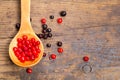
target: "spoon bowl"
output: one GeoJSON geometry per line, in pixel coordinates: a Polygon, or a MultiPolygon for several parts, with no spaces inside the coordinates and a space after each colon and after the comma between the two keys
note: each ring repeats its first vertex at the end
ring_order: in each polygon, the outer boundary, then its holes
{"type": "Polygon", "coordinates": [[[14,63],[19,66],[24,67],[28,67],[36,65],[42,58],[44,49],[43,50],[43,45],[41,41],[36,35],[33,30],[30,23],[30,0],[21,0],[21,26],[19,31],[16,35],[11,42],[9,46],[9,55],[11,59],[13,62],[14,63]],[[28,39],[35,38],[35,40],[39,41],[40,43],[39,47],[40,51],[39,55],[35,60],[31,61],[26,61],[23,63],[19,61],[21,60],[18,60],[18,59],[14,53],[13,48],[14,47],[18,46],[17,45],[17,38],[20,38],[24,35],[28,36],[28,39]]]}

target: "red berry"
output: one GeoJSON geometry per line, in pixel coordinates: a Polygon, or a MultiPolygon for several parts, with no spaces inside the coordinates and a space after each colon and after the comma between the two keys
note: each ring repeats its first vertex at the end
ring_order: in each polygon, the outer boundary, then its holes
{"type": "Polygon", "coordinates": [[[21,48],[17,48],[19,49],[17,51],[21,53],[23,52],[21,48]]]}
{"type": "Polygon", "coordinates": [[[16,57],[20,60],[22,56],[20,55],[19,55],[16,57]]]}
{"type": "Polygon", "coordinates": [[[31,48],[33,46],[30,44],[28,44],[28,48],[31,48]]]}
{"type": "Polygon", "coordinates": [[[84,56],[83,59],[86,63],[87,62],[89,61],[89,57],[88,56],[84,56]]]}
{"type": "Polygon", "coordinates": [[[39,46],[36,46],[35,48],[36,50],[39,49],[39,46]]]}
{"type": "Polygon", "coordinates": [[[51,54],[50,57],[52,59],[56,59],[56,54],[51,54]]]}
{"type": "Polygon", "coordinates": [[[27,40],[28,36],[27,35],[23,35],[22,38],[23,40],[27,40]]]}
{"type": "Polygon", "coordinates": [[[63,53],[63,48],[58,48],[58,52],[60,53],[63,53]]]}
{"type": "Polygon", "coordinates": [[[33,55],[31,56],[30,57],[31,62],[32,61],[35,60],[35,56],[33,55]]]}
{"type": "Polygon", "coordinates": [[[26,58],[25,56],[25,60],[28,61],[31,59],[27,56],[26,58]]]}
{"type": "Polygon", "coordinates": [[[31,48],[32,51],[35,51],[35,47],[33,45],[31,48]]]}
{"type": "Polygon", "coordinates": [[[46,19],[44,18],[42,18],[41,21],[42,24],[45,24],[46,23],[46,19]]]}
{"type": "Polygon", "coordinates": [[[46,53],[43,53],[43,57],[46,57],[46,53]]]}
{"type": "Polygon", "coordinates": [[[32,52],[29,52],[25,54],[28,56],[32,56],[32,52]]]}
{"type": "Polygon", "coordinates": [[[14,52],[17,58],[20,54],[18,51],[15,52],[14,52]]]}
{"type": "Polygon", "coordinates": [[[35,49],[34,51],[31,52],[34,54],[36,54],[37,53],[35,49]]]}
{"type": "Polygon", "coordinates": [[[30,47],[28,50],[28,52],[31,52],[32,51],[30,47]]]}
{"type": "Polygon", "coordinates": [[[23,41],[22,40],[21,38],[17,38],[17,42],[19,43],[23,41]]]}
{"type": "Polygon", "coordinates": [[[28,50],[28,47],[27,46],[23,46],[23,50],[26,51],[28,50]]]}
{"type": "Polygon", "coordinates": [[[32,74],[32,69],[31,68],[27,68],[26,71],[26,72],[30,74],[31,72],[32,74]]]}
{"type": "Polygon", "coordinates": [[[40,53],[41,52],[40,49],[35,50],[38,52],[36,53],[40,53]]]}
{"type": "Polygon", "coordinates": [[[13,50],[15,52],[19,49],[16,47],[14,47],[13,50]]]}
{"type": "Polygon", "coordinates": [[[39,54],[37,53],[35,53],[34,56],[36,58],[38,58],[39,54]]]}
{"type": "Polygon", "coordinates": [[[17,45],[19,48],[22,47],[22,43],[18,43],[17,45]]]}
{"type": "Polygon", "coordinates": [[[40,45],[40,41],[36,41],[36,45],[40,45]]]}
{"type": "Polygon", "coordinates": [[[24,63],[25,61],[25,57],[22,56],[20,59],[20,62],[24,63]]]}
{"type": "Polygon", "coordinates": [[[35,38],[31,38],[31,42],[34,43],[35,42],[35,38]]]}
{"type": "Polygon", "coordinates": [[[34,43],[33,41],[32,46],[34,46],[35,48],[36,45],[35,41],[34,43]]]}
{"type": "Polygon", "coordinates": [[[21,54],[22,57],[25,57],[25,53],[23,51],[21,54]]]}
{"type": "Polygon", "coordinates": [[[62,18],[58,18],[57,21],[60,25],[62,22],[62,18]]]}
{"type": "Polygon", "coordinates": [[[30,41],[31,40],[26,40],[26,45],[29,45],[30,41]]]}
{"type": "Polygon", "coordinates": [[[23,39],[21,43],[22,43],[23,46],[25,43],[25,41],[23,39]]]}

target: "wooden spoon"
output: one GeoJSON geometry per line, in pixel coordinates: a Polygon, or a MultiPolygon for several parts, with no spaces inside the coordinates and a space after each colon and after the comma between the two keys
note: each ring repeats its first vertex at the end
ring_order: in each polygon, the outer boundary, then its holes
{"type": "Polygon", "coordinates": [[[44,51],[42,42],[41,41],[36,35],[33,30],[30,23],[30,0],[21,0],[21,26],[19,32],[17,34],[11,42],[9,46],[9,55],[11,59],[13,62],[14,63],[19,66],[24,67],[28,67],[36,65],[41,59],[43,55],[43,51],[44,51]],[[33,61],[26,61],[23,63],[18,60],[13,51],[13,47],[16,47],[17,45],[17,38],[21,38],[23,35],[27,35],[29,39],[30,38],[35,38],[35,39],[40,41],[40,46],[39,47],[41,51],[38,58],[37,58],[33,61]]]}

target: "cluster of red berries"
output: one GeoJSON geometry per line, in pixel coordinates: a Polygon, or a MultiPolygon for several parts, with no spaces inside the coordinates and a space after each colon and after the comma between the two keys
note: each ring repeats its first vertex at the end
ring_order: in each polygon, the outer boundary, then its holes
{"type": "Polygon", "coordinates": [[[22,38],[17,38],[17,47],[13,47],[13,50],[15,55],[18,59],[20,62],[24,63],[26,61],[32,61],[36,59],[36,57],[37,59],[40,53],[41,52],[39,46],[40,44],[41,43],[34,38],[30,38],[29,40],[27,35],[23,35],[22,38]]]}

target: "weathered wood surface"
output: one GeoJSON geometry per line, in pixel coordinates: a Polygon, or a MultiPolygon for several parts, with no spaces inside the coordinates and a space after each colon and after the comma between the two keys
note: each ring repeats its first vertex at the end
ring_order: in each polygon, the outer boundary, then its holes
{"type": "Polygon", "coordinates": [[[43,58],[41,62],[37,65],[33,67],[33,73],[29,75],[25,72],[25,68],[18,67],[11,62],[9,58],[8,51],[9,44],[10,42],[17,32],[14,26],[15,26],[16,23],[20,22],[20,0],[0,0],[0,80],[120,80],[120,25],[120,0],[31,0],[31,9],[32,25],[35,32],[35,33],[39,33],[41,32],[41,28],[40,19],[44,17],[47,19],[47,23],[53,30],[53,38],[48,40],[42,40],[45,47],[45,44],[49,42],[52,43],[52,48],[48,49],[46,47],[44,51],[48,53],[46,58],[43,58]],[[58,13],[62,10],[66,10],[68,14],[67,15],[67,16],[63,18],[63,24],[59,25],[57,24],[56,20],[59,16],[60,17],[58,13]],[[60,41],[58,40],[63,41],[64,45],[63,47],[65,52],[61,55],[58,54],[56,50],[57,49],[56,42],[56,41],[60,41]],[[51,53],[56,53],[57,55],[57,59],[53,62],[48,59],[48,55],[51,53]],[[87,63],[83,62],[82,57],[84,56],[87,55],[90,57],[90,61],[87,63]],[[49,15],[53,14],[55,18],[52,22],[49,18],[49,15]],[[89,72],[89,66],[93,67],[91,72],[89,72]],[[87,67],[83,68],[84,65],[90,65],[87,67]]]}

